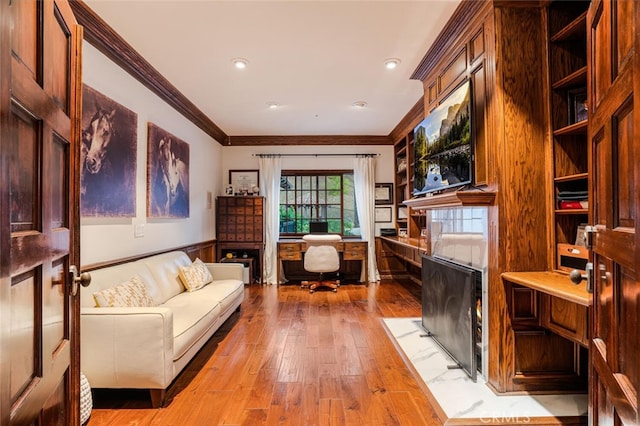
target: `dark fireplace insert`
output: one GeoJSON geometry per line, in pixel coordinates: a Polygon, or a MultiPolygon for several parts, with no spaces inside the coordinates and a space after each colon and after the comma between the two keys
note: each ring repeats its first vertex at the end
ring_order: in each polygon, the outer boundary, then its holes
{"type": "Polygon", "coordinates": [[[477,381],[477,371],[481,371],[482,341],[481,319],[482,289],[482,272],[477,269],[446,260],[441,258],[422,255],[422,326],[440,347],[455,361],[456,365],[464,370],[472,380],[477,381]]]}

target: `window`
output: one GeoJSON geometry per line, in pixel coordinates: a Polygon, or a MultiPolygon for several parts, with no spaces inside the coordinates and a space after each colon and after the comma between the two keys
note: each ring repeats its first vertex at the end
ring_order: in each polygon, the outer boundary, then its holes
{"type": "Polygon", "coordinates": [[[346,236],[353,235],[360,235],[355,204],[355,196],[353,180],[353,171],[306,171],[283,171],[281,175],[280,190],[280,234],[295,236],[309,233],[309,223],[316,220],[328,222],[328,231],[346,236]]]}

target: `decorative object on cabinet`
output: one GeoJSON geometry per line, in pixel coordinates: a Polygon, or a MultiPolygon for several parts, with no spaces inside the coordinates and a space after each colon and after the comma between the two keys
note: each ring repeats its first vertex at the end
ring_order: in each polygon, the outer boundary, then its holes
{"type": "Polygon", "coordinates": [[[393,183],[375,183],[375,204],[380,205],[393,204],[393,183]]]}
{"type": "Polygon", "coordinates": [[[137,125],[137,114],[87,85],[83,86],[81,162],[80,171],[81,194],[80,199],[80,212],[83,217],[135,217],[136,203],[137,125]]]}
{"type": "Polygon", "coordinates": [[[569,125],[577,123],[586,120],[588,116],[587,94],[586,87],[582,87],[577,89],[571,89],[567,91],[569,112],[569,125]]]}
{"type": "Polygon", "coordinates": [[[258,195],[259,189],[258,190],[259,182],[259,170],[229,170],[229,183],[233,188],[234,193],[237,195],[258,195]]]}
{"type": "Polygon", "coordinates": [[[147,199],[147,216],[154,218],[189,218],[189,145],[175,136],[152,123],[148,123],[148,145],[147,168],[148,172],[147,199]]]}
{"type": "Polygon", "coordinates": [[[376,207],[375,210],[375,223],[387,223],[392,221],[392,214],[391,207],[376,207]]]}

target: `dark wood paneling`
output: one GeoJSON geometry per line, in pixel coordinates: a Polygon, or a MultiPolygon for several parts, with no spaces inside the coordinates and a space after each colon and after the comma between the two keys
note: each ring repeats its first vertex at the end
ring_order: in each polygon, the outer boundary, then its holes
{"type": "Polygon", "coordinates": [[[466,46],[460,50],[439,75],[437,80],[438,96],[449,94],[449,89],[467,70],[467,51],[466,46]]]}
{"type": "Polygon", "coordinates": [[[388,136],[346,135],[293,135],[289,136],[229,136],[224,145],[233,146],[264,146],[287,145],[393,145],[393,139],[388,136]]]}
{"type": "Polygon", "coordinates": [[[485,7],[490,6],[490,2],[486,0],[480,0],[476,1],[465,1],[461,3],[427,52],[422,60],[410,78],[425,81],[428,75],[440,64],[442,57],[451,51],[452,46],[456,45],[463,34],[469,30],[469,24],[485,7]]]}

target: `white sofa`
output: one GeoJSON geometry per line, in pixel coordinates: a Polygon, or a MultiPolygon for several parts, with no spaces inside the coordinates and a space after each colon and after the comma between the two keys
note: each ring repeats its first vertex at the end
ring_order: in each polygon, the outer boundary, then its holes
{"type": "Polygon", "coordinates": [[[244,296],[243,269],[242,264],[228,263],[205,264],[213,277],[213,282],[194,292],[186,291],[178,276],[179,268],[191,265],[191,260],[184,252],[174,251],[110,267],[91,271],[92,280],[90,286],[81,290],[81,368],[93,388],[148,388],[151,392],[152,406],[157,407],[163,405],[166,389],[173,380],[229,316],[240,306],[244,296]],[[130,279],[137,274],[143,281],[156,307],[97,307],[92,293],[115,286],[130,279]]]}

